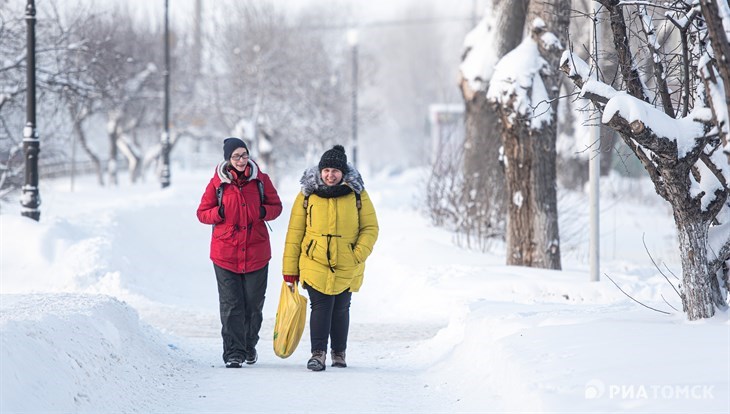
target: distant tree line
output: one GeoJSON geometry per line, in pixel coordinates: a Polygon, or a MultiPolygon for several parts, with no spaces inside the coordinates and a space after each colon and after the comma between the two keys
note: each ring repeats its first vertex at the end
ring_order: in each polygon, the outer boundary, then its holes
{"type": "MultiPolygon", "coordinates": [[[[266,2],[233,2],[224,15],[203,9],[203,33],[177,25],[171,34],[171,138],[173,158],[180,138],[219,143],[223,137],[236,133],[249,134],[246,139],[256,141],[262,135],[242,130],[241,125],[252,125],[255,130],[265,130],[268,148],[276,148],[269,158],[271,163],[282,165],[304,153],[315,153],[340,138],[350,136],[350,103],[349,64],[342,41],[332,41],[332,33],[303,29],[319,19],[338,19],[336,11],[290,16],[266,2]]],[[[36,36],[38,130],[41,143],[40,167],[69,165],[76,160],[90,163],[100,185],[118,184],[120,169],[127,168],[130,181],[136,182],[158,164],[163,113],[163,25],[150,25],[136,19],[128,7],[122,4],[111,12],[77,4],[73,9],[56,0],[38,4],[36,36]]],[[[4,4],[0,11],[0,197],[5,197],[22,185],[23,174],[22,133],[25,121],[26,25],[22,4],[4,4]]],[[[251,142],[253,151],[257,151],[258,142],[251,142]]]]}

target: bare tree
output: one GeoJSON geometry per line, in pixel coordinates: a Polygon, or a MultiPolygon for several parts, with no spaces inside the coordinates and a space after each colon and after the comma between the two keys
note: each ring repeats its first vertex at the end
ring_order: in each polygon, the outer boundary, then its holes
{"type": "Polygon", "coordinates": [[[708,2],[673,1],[655,5],[644,2],[621,2],[617,0],[600,0],[610,21],[622,82],[618,91],[595,76],[589,65],[573,53],[566,51],[561,60],[561,68],[581,90],[581,96],[591,101],[602,114],[602,122],[618,132],[623,140],[639,158],[654,184],[656,192],[671,205],[679,238],[682,273],[681,293],[684,311],[690,320],[713,317],[716,308],[726,309],[727,305],[728,262],[730,258],[730,205],[728,201],[730,174],[726,141],[730,130],[728,111],[728,92],[725,88],[730,82],[725,55],[717,58],[720,53],[727,53],[730,36],[718,28],[717,16],[726,16],[726,24],[730,25],[730,7],[725,3],[714,3],[723,13],[708,2]],[[636,62],[637,54],[629,44],[634,33],[629,31],[627,21],[642,25],[644,48],[652,54],[650,72],[642,74],[636,62]],[[676,32],[666,38],[676,44],[663,53],[659,46],[652,16],[665,15],[676,32]],[[674,94],[667,85],[670,81],[681,86],[674,94]],[[654,78],[653,86],[649,88],[643,78],[654,78]],[[651,8],[660,8],[663,14],[653,13],[651,8]],[[626,11],[633,14],[627,20],[626,11]]]}
{"type": "Polygon", "coordinates": [[[107,170],[110,185],[118,184],[118,158],[120,153],[126,160],[132,183],[140,178],[143,164],[144,148],[158,142],[161,105],[161,73],[158,69],[161,64],[161,54],[157,52],[161,47],[161,36],[151,29],[135,23],[128,11],[122,10],[115,11],[114,16],[105,16],[96,20],[92,33],[87,33],[87,39],[94,39],[88,46],[93,49],[93,53],[88,55],[91,59],[88,73],[98,94],[99,111],[105,116],[109,151],[107,170]],[[149,135],[143,135],[146,128],[153,128],[149,135]],[[140,141],[147,137],[150,142],[140,141]]]}
{"type": "MultiPolygon", "coordinates": [[[[37,37],[39,41],[36,50],[37,70],[36,83],[38,95],[37,104],[40,117],[38,128],[43,143],[39,166],[42,174],[46,171],[46,167],[67,161],[69,143],[65,132],[68,124],[68,113],[64,112],[64,97],[79,96],[90,93],[90,87],[79,78],[86,68],[72,57],[80,46],[78,34],[92,15],[81,9],[65,18],[61,18],[56,2],[47,2],[37,15],[37,37]]],[[[13,59],[4,59],[0,71],[0,150],[3,168],[0,184],[1,192],[6,193],[17,187],[17,173],[23,169],[22,159],[17,158],[21,145],[20,138],[25,116],[25,66],[26,62],[25,39],[25,24],[22,11],[10,7],[0,9],[0,56],[13,56],[13,59]]]]}
{"type": "MultiPolygon", "coordinates": [[[[100,111],[102,91],[98,82],[98,68],[94,67],[99,63],[98,57],[104,51],[99,46],[97,27],[99,16],[80,8],[76,8],[73,13],[69,13],[71,21],[67,23],[56,13],[53,22],[60,30],[67,26],[71,31],[70,35],[63,39],[63,52],[58,54],[57,58],[63,77],[56,84],[56,91],[59,101],[66,107],[72,127],[72,131],[83,151],[92,163],[99,185],[104,185],[102,159],[93,148],[89,141],[85,125],[87,121],[100,111]]],[[[77,161],[71,160],[72,164],[77,161]]]]}
{"type": "Polygon", "coordinates": [[[271,142],[276,144],[271,155],[273,162],[283,162],[296,157],[301,158],[301,153],[318,152],[334,141],[349,136],[349,106],[342,103],[349,102],[349,72],[345,71],[344,63],[334,61],[328,52],[329,47],[322,32],[308,29],[310,21],[302,21],[293,16],[291,21],[271,4],[260,2],[239,3],[229,13],[237,17],[226,20],[217,51],[221,64],[217,69],[219,81],[215,84],[218,117],[229,133],[242,121],[254,126],[267,124],[271,142]]]}

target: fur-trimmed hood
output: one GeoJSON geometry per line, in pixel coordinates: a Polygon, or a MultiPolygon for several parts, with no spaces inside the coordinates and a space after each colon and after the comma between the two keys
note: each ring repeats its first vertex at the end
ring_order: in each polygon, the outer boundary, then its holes
{"type": "MultiPolygon", "coordinates": [[[[309,196],[319,189],[323,189],[327,187],[321,178],[320,172],[318,166],[313,166],[305,170],[300,180],[301,187],[301,191],[305,196],[309,196]]],[[[344,175],[340,185],[347,185],[356,193],[361,193],[364,189],[364,183],[360,174],[351,163],[347,164],[349,171],[344,175]]]]}
{"type": "MultiPolygon", "coordinates": [[[[219,163],[216,169],[218,177],[222,183],[230,183],[233,178],[231,174],[228,170],[229,162],[224,160],[219,163]]],[[[246,180],[251,181],[258,179],[259,168],[257,164],[251,159],[248,159],[248,165],[250,166],[251,176],[246,180]]]]}

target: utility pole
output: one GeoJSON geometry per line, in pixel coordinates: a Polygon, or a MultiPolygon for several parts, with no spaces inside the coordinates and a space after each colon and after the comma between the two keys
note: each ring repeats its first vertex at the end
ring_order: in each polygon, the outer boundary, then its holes
{"type": "Polygon", "coordinates": [[[170,61],[169,38],[169,8],[168,6],[169,0],[165,0],[164,21],[164,58],[165,62],[164,77],[164,113],[163,117],[164,129],[161,138],[161,151],[162,165],[160,173],[160,179],[162,188],[167,188],[170,184],[170,124],[169,120],[170,104],[170,61]]]}
{"type": "Polygon", "coordinates": [[[35,34],[36,12],[34,0],[27,0],[25,17],[27,25],[27,85],[26,124],[23,131],[23,146],[25,157],[25,183],[22,188],[21,203],[21,215],[39,221],[40,217],[40,212],[39,208],[41,201],[38,186],[38,160],[40,148],[36,122],[36,93],[35,64],[35,34]]]}
{"type": "Polygon", "coordinates": [[[350,29],[347,33],[347,38],[352,51],[352,97],[351,101],[352,107],[351,109],[352,121],[351,129],[352,127],[352,163],[357,169],[358,165],[358,106],[357,102],[358,86],[358,34],[357,29],[350,29]]]}
{"type": "MultiPolygon", "coordinates": [[[[590,281],[600,281],[600,236],[599,202],[600,160],[601,155],[600,122],[599,116],[599,125],[593,125],[592,130],[593,142],[598,146],[598,150],[590,157],[589,164],[589,194],[590,216],[590,238],[589,242],[590,258],[590,281]]],[[[592,48],[592,55],[595,60],[596,79],[598,79],[599,73],[599,41],[600,37],[599,28],[599,20],[597,14],[601,4],[594,0],[592,3],[593,8],[594,26],[592,48]]]]}

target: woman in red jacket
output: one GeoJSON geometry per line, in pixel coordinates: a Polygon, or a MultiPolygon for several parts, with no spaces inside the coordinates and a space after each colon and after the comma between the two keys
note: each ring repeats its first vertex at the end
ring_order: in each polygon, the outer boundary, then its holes
{"type": "Polygon", "coordinates": [[[224,160],[218,166],[215,173],[206,188],[197,211],[197,216],[201,223],[213,225],[210,254],[213,263],[218,285],[223,344],[223,358],[228,368],[240,368],[243,362],[254,364],[257,360],[256,346],[263,317],[262,312],[267,284],[268,264],[271,258],[271,250],[269,236],[265,222],[276,218],[282,213],[282,203],[268,175],[260,171],[258,166],[250,157],[246,144],[239,138],[232,137],[224,139],[224,160]]]}

